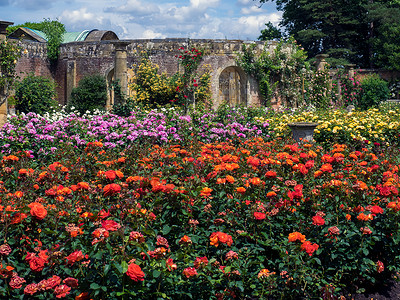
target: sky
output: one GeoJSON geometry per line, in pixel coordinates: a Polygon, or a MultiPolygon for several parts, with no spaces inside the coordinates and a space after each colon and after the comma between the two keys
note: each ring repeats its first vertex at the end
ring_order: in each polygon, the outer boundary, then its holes
{"type": "Polygon", "coordinates": [[[258,0],[118,0],[0,0],[0,20],[14,22],[15,26],[27,22],[40,22],[46,19],[57,20],[64,24],[68,32],[96,29],[114,31],[120,39],[151,39],[174,38],[207,39],[226,39],[257,40],[261,31],[269,21],[278,26],[282,14],[276,10],[275,3],[268,2],[261,6],[258,0]]]}

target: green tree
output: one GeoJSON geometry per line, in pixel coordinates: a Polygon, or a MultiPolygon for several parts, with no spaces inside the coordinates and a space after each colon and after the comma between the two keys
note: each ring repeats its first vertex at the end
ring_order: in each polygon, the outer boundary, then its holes
{"type": "Polygon", "coordinates": [[[330,55],[328,62],[333,66],[341,65],[349,63],[355,63],[362,67],[371,67],[375,66],[392,70],[400,70],[400,0],[333,0],[327,1],[323,0],[259,0],[262,3],[275,1],[278,10],[283,11],[283,16],[280,25],[287,30],[286,34],[291,35],[306,49],[310,58],[320,53],[325,53],[330,55]]]}
{"type": "Polygon", "coordinates": [[[105,79],[102,75],[94,74],[96,75],[87,76],[80,80],[78,86],[72,90],[70,103],[67,104],[70,109],[72,106],[82,114],[86,113],[86,111],[92,111],[95,109],[104,109],[106,104],[107,98],[107,84],[105,79]]]}
{"type": "Polygon", "coordinates": [[[368,19],[371,28],[370,37],[371,61],[374,67],[383,68],[391,70],[400,70],[400,5],[399,1],[393,1],[386,3],[388,1],[376,1],[369,4],[365,7],[369,10],[368,19]]]}
{"type": "Polygon", "coordinates": [[[42,31],[45,35],[47,40],[47,55],[50,61],[53,65],[57,60],[60,52],[59,51],[60,44],[63,42],[63,36],[66,31],[64,25],[57,20],[44,19],[44,21],[38,23],[34,22],[25,22],[24,24],[12,26],[7,28],[7,33],[10,34],[16,30],[21,27],[27,27],[31,29],[42,31]]]}
{"type": "Polygon", "coordinates": [[[330,64],[334,65],[346,63],[355,63],[364,66],[369,64],[368,47],[367,41],[369,28],[366,20],[368,11],[364,6],[369,0],[354,0],[350,2],[345,0],[333,0],[329,1],[321,0],[261,0],[260,3],[271,1],[275,1],[277,5],[277,9],[283,12],[282,20],[280,25],[286,29],[288,35],[293,36],[307,51],[309,56],[313,57],[318,54],[325,53],[330,55],[330,64]]]}
{"type": "Polygon", "coordinates": [[[261,31],[261,35],[258,38],[258,40],[264,41],[273,40],[280,40],[282,37],[282,32],[270,22],[269,22],[265,24],[266,26],[266,28],[261,31]]]}
{"type": "Polygon", "coordinates": [[[31,73],[21,81],[16,83],[16,89],[15,93],[16,103],[16,109],[20,112],[26,112],[24,113],[33,112],[41,114],[52,109],[56,108],[58,102],[55,100],[56,94],[55,85],[54,81],[44,77],[40,76],[36,76],[32,73],[31,73]]]}
{"type": "Polygon", "coordinates": [[[43,31],[44,24],[42,23],[44,22],[37,23],[39,22],[24,22],[26,23],[10,26],[7,27],[7,34],[9,35],[16,31],[17,29],[21,27],[25,27],[36,30],[43,31]]]}
{"type": "Polygon", "coordinates": [[[47,43],[47,55],[51,62],[53,63],[57,61],[60,51],[59,49],[61,44],[63,41],[63,34],[66,32],[65,27],[63,24],[56,20],[45,19],[42,23],[43,23],[43,28],[42,30],[45,34],[48,42],[47,43]]]}

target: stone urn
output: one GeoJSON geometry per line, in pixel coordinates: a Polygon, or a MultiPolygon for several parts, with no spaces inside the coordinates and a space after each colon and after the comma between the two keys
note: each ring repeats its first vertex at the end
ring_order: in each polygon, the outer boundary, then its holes
{"type": "Polygon", "coordinates": [[[292,131],[293,137],[293,139],[297,141],[298,142],[300,142],[300,140],[305,141],[311,142],[313,141],[313,137],[314,129],[319,125],[318,123],[310,122],[297,122],[293,123],[289,123],[288,125],[292,131]]]}

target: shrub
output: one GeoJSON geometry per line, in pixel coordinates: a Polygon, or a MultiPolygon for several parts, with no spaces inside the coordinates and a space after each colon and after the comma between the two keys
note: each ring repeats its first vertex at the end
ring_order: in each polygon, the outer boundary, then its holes
{"type": "Polygon", "coordinates": [[[372,107],[377,107],[381,102],[385,101],[389,98],[390,92],[387,82],[382,79],[377,74],[373,74],[364,78],[361,83],[361,87],[362,91],[360,97],[359,104],[359,108],[365,110],[372,107]]]}
{"type": "Polygon", "coordinates": [[[107,98],[107,84],[105,78],[102,76],[97,74],[84,77],[79,83],[77,87],[72,90],[70,103],[68,105],[69,108],[73,107],[83,115],[86,111],[92,111],[96,109],[105,109],[107,98]]]}
{"type": "Polygon", "coordinates": [[[168,77],[166,73],[159,74],[159,67],[151,62],[147,56],[143,55],[140,64],[136,66],[133,70],[135,74],[131,80],[130,87],[134,95],[135,101],[142,104],[147,104],[153,107],[160,105],[165,105],[169,103],[177,101],[179,88],[182,84],[177,76],[168,77]]]}
{"type": "Polygon", "coordinates": [[[16,109],[20,112],[28,113],[29,112],[34,112],[40,114],[42,114],[49,110],[53,109],[57,106],[57,102],[54,98],[56,97],[56,86],[54,82],[50,79],[40,76],[36,76],[32,73],[25,78],[21,81],[16,84],[16,91],[15,95],[16,99],[16,109]]]}

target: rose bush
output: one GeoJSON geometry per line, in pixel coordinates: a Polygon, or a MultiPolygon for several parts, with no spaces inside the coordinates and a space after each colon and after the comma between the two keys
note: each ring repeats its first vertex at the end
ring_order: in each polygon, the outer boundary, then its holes
{"type": "Polygon", "coordinates": [[[318,144],[295,144],[290,140],[267,137],[268,126],[253,123],[258,129],[244,137],[234,134],[211,139],[201,137],[199,126],[188,125],[195,121],[206,126],[223,118],[230,119],[224,126],[231,126],[238,120],[254,119],[254,113],[226,109],[205,122],[206,117],[187,116],[163,119],[164,113],[173,116],[175,112],[151,113],[134,120],[104,116],[105,123],[70,116],[62,127],[36,116],[15,118],[0,133],[21,149],[8,147],[0,162],[0,299],[27,298],[124,299],[219,299],[314,298],[347,296],[383,282],[399,271],[400,159],[398,148],[366,143],[333,144],[325,148],[318,144]],[[179,132],[180,140],[140,139],[125,146],[109,147],[106,137],[112,135],[111,129],[129,135],[134,129],[120,129],[131,121],[138,128],[163,126],[167,129],[182,124],[182,128],[193,127],[179,132]],[[17,144],[24,139],[23,126],[40,133],[63,131],[65,141],[44,139],[31,148],[28,142],[17,144]],[[71,124],[87,124],[86,135],[71,124]],[[102,132],[103,142],[91,135],[96,130],[102,132]],[[70,138],[79,131],[80,144],[70,138]]]}

